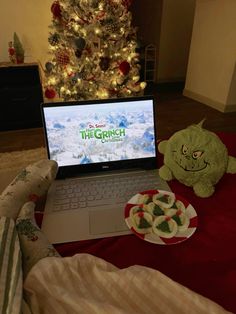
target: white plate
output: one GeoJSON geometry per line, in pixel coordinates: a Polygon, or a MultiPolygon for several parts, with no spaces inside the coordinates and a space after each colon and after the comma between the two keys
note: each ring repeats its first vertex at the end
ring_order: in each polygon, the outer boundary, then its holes
{"type": "MultiPolygon", "coordinates": [[[[137,194],[132,197],[128,202],[125,207],[124,214],[126,223],[129,228],[135,235],[144,240],[152,243],[165,245],[176,244],[184,241],[191,237],[196,230],[198,222],[197,214],[195,210],[191,204],[184,198],[178,195],[168,191],[158,190],[150,190],[148,191],[144,191],[137,194]],[[175,197],[175,201],[181,201],[184,205],[185,209],[185,213],[189,219],[189,224],[186,230],[182,231],[178,230],[174,237],[168,238],[161,237],[154,233],[151,228],[147,229],[147,233],[142,233],[137,230],[134,225],[134,222],[131,216],[132,215],[131,210],[134,206],[141,205],[140,199],[142,195],[147,194],[151,197],[156,193],[160,193],[166,195],[170,195],[175,197]]],[[[153,220],[157,217],[153,215],[153,220]]]]}

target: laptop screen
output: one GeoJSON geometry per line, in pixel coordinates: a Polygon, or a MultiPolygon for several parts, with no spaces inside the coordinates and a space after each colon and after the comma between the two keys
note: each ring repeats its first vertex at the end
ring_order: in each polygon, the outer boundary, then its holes
{"type": "Polygon", "coordinates": [[[151,96],[133,98],[102,100],[75,102],[43,104],[42,109],[47,146],[49,159],[57,160],[59,167],[63,167],[82,166],[79,168],[95,169],[99,165],[102,170],[110,169],[110,165],[117,163],[131,165],[133,161],[149,160],[156,159],[156,145],[154,117],[154,102],[151,96]]]}

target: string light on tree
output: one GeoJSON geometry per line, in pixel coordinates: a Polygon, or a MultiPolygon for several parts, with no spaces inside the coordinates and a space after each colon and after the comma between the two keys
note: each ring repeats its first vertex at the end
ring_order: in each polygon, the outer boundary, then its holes
{"type": "Polygon", "coordinates": [[[56,0],[51,4],[52,22],[48,40],[51,59],[46,62],[45,67],[45,97],[51,99],[58,97],[62,100],[76,100],[119,97],[133,96],[142,94],[147,83],[139,81],[139,73],[140,69],[139,60],[139,56],[136,50],[137,46],[136,41],[136,29],[131,25],[132,17],[129,7],[132,1],[130,0],[56,0]]]}

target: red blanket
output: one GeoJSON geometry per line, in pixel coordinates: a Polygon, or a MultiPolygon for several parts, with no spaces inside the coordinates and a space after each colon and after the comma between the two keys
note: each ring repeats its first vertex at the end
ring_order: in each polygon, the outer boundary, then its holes
{"type": "MultiPolygon", "coordinates": [[[[135,264],[144,265],[159,270],[174,280],[184,285],[198,293],[211,299],[221,305],[226,309],[236,313],[236,205],[236,201],[233,196],[236,196],[236,174],[225,174],[216,186],[216,191],[212,197],[205,199],[197,197],[193,192],[193,190],[174,180],[170,184],[172,191],[184,197],[192,204],[196,211],[198,216],[198,226],[196,232],[187,240],[178,244],[172,245],[158,245],[146,242],[133,235],[95,240],[76,242],[66,244],[56,245],[56,248],[62,256],[71,256],[77,253],[88,253],[104,259],[120,268],[128,267],[135,264]]],[[[236,134],[232,134],[220,133],[219,136],[228,149],[229,155],[236,157],[236,134]]],[[[159,156],[159,165],[162,165],[162,156],[159,156]]]]}

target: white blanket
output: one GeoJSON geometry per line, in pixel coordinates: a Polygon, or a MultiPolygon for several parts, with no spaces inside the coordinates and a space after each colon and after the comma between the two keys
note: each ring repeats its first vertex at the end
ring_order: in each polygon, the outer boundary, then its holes
{"type": "Polygon", "coordinates": [[[60,314],[67,313],[71,314],[76,313],[91,314],[89,313],[135,314],[142,313],[149,314],[153,313],[157,314],[200,313],[228,313],[220,306],[208,299],[195,293],[183,286],[175,282],[161,273],[155,270],[141,266],[134,266],[124,269],[119,269],[103,260],[87,254],[78,254],[74,256],[64,258],[52,257],[44,258],[35,265],[27,276],[24,286],[26,293],[28,302],[34,314],[43,313],[56,313],[60,314]]]}

